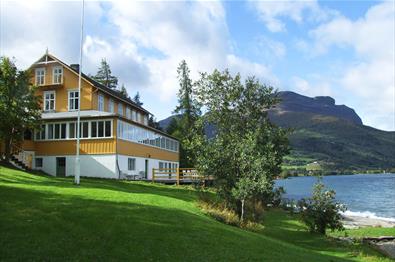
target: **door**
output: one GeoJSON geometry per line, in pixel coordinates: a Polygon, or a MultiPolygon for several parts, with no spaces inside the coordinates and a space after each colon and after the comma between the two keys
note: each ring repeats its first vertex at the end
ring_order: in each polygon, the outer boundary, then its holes
{"type": "Polygon", "coordinates": [[[145,162],[145,172],[144,176],[145,174],[145,179],[149,178],[148,177],[149,163],[148,161],[150,160],[146,159],[145,162]]]}
{"type": "Polygon", "coordinates": [[[56,160],[56,176],[59,177],[65,177],[66,173],[66,158],[64,157],[57,157],[56,160]]]}

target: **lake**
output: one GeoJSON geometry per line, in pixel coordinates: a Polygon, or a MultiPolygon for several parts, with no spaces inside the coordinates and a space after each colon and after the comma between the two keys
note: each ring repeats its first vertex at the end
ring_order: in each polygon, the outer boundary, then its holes
{"type": "MultiPolygon", "coordinates": [[[[345,214],[360,216],[375,218],[383,218],[391,221],[395,221],[395,174],[360,174],[356,175],[349,175],[327,176],[323,177],[323,182],[327,187],[336,191],[336,199],[340,202],[346,204],[348,209],[345,214]]],[[[292,178],[277,180],[276,183],[277,186],[283,186],[287,192],[284,197],[297,200],[311,195],[312,187],[317,180],[317,177],[290,177],[292,178]]]]}

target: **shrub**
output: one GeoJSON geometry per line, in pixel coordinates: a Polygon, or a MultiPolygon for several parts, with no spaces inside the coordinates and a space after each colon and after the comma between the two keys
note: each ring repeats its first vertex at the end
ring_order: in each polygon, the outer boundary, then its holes
{"type": "Polygon", "coordinates": [[[263,225],[255,222],[247,218],[242,221],[237,213],[232,209],[227,208],[223,202],[218,200],[215,201],[212,197],[207,194],[201,193],[199,196],[199,200],[198,204],[201,209],[208,215],[221,222],[226,224],[238,227],[252,231],[257,231],[263,228],[263,225]]]}
{"type": "Polygon", "coordinates": [[[310,232],[315,232],[321,234],[326,234],[326,229],[337,230],[344,230],[343,223],[342,225],[341,218],[342,218],[340,212],[346,210],[346,207],[342,204],[335,201],[335,196],[336,194],[334,190],[328,190],[322,182],[320,178],[314,186],[313,190],[313,194],[311,198],[301,199],[298,203],[298,207],[300,211],[301,215],[301,219],[308,227],[310,232]]]}

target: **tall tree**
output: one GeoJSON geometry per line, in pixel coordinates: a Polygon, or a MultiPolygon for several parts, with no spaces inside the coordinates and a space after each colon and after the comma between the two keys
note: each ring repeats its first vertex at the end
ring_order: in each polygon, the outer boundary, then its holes
{"type": "Polygon", "coordinates": [[[272,87],[260,84],[254,77],[249,77],[243,84],[239,75],[233,76],[227,71],[221,72],[216,70],[211,74],[202,74],[200,80],[196,83],[198,97],[207,111],[204,117],[198,120],[195,126],[199,127],[210,124],[216,128],[216,135],[212,138],[208,139],[199,132],[194,134],[189,150],[195,152],[196,158],[196,168],[205,175],[211,175],[215,177],[219,195],[232,207],[237,211],[243,220],[246,202],[255,203],[271,193],[273,189],[274,179],[281,171],[281,165],[283,156],[288,153],[287,131],[275,126],[269,121],[267,112],[278,102],[277,94],[272,87]]]}
{"type": "Polygon", "coordinates": [[[0,60],[0,140],[5,145],[5,160],[8,161],[14,149],[23,139],[23,135],[26,130],[32,130],[38,126],[41,118],[41,110],[39,104],[39,98],[35,94],[36,88],[30,84],[30,74],[26,71],[20,71],[10,59],[6,57],[1,57],[0,60]]]}
{"type": "Polygon", "coordinates": [[[159,130],[162,130],[161,126],[159,124],[156,120],[156,118],[152,115],[151,114],[148,120],[148,124],[149,126],[159,130]]]}
{"type": "Polygon", "coordinates": [[[141,100],[139,92],[137,92],[133,98],[133,100],[132,98],[133,102],[135,102],[138,106],[142,106],[143,105],[143,101],[142,103],[141,100]]]}
{"type": "Polygon", "coordinates": [[[93,78],[93,79],[107,87],[112,89],[116,89],[117,85],[118,85],[118,81],[117,77],[113,76],[111,71],[110,67],[105,58],[104,57],[101,61],[101,63],[97,73],[93,78]]]}
{"type": "Polygon", "coordinates": [[[126,98],[129,98],[129,95],[125,86],[124,85],[123,83],[122,85],[119,92],[120,92],[121,95],[126,98]]]}
{"type": "Polygon", "coordinates": [[[180,114],[185,120],[185,127],[186,131],[191,128],[194,122],[200,115],[200,107],[197,101],[194,96],[193,87],[192,81],[190,77],[190,71],[188,66],[185,60],[182,60],[179,65],[177,69],[179,84],[180,86],[178,94],[178,105],[174,111],[175,114],[180,114]]]}
{"type": "Polygon", "coordinates": [[[196,121],[201,116],[200,106],[198,102],[195,98],[194,90],[192,81],[190,77],[190,71],[185,60],[182,60],[177,69],[179,83],[178,104],[174,112],[176,115],[172,120],[167,130],[172,135],[178,138],[181,142],[179,150],[180,150],[180,167],[193,167],[195,162],[194,152],[189,150],[187,145],[191,142],[192,135],[192,130],[196,121]]]}

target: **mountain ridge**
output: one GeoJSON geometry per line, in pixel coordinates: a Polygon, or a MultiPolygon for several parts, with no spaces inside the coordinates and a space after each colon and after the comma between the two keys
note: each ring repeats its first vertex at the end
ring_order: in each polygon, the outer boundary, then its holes
{"type": "MultiPolygon", "coordinates": [[[[363,121],[353,109],[345,105],[336,105],[336,100],[328,96],[308,97],[289,91],[282,91],[278,93],[281,101],[277,106],[269,111],[269,119],[278,126],[292,130],[289,136],[291,151],[290,155],[285,158],[284,164],[285,168],[290,170],[294,169],[303,173],[307,170],[309,165],[316,162],[325,170],[336,173],[352,170],[387,170],[395,167],[395,131],[385,131],[363,125],[363,121]]],[[[164,130],[168,126],[173,118],[178,116],[173,115],[158,122],[164,130]]],[[[206,126],[206,134],[209,138],[214,132],[213,126],[206,126]]]]}

